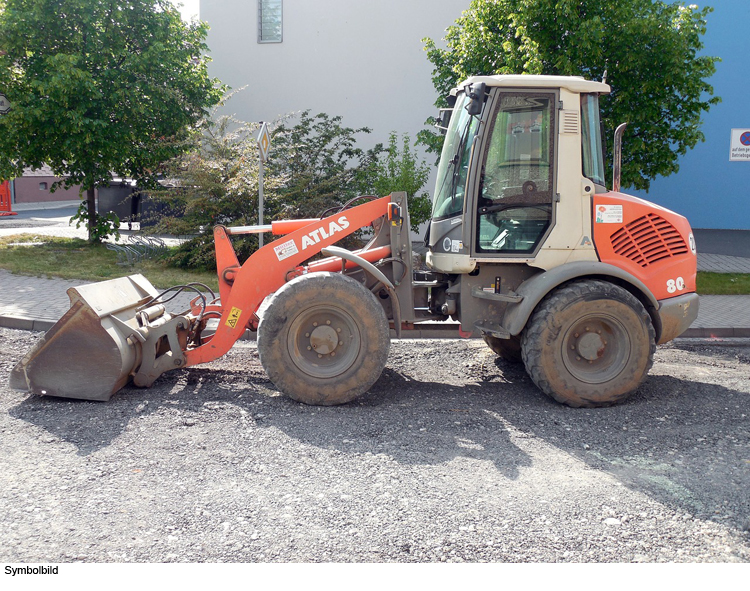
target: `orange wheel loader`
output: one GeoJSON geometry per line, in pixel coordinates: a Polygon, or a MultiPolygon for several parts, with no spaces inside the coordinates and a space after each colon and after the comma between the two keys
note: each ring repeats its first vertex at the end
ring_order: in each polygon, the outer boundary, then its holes
{"type": "Polygon", "coordinates": [[[380,376],[388,358],[390,327],[398,335],[422,322],[451,320],[459,322],[461,337],[482,337],[493,352],[510,361],[522,361],[535,384],[554,400],[576,407],[604,406],[624,400],[640,386],[652,365],[655,347],[680,335],[698,315],[696,244],[686,218],[648,202],[619,192],[619,154],[622,125],[616,134],[612,191],[605,188],[604,153],[599,115],[599,96],[610,91],[609,85],[579,77],[527,76],[471,77],[450,93],[453,106],[440,117],[445,135],[423,261],[416,265],[410,238],[407,197],[403,192],[348,205],[320,219],[281,221],[265,226],[214,228],[220,296],[199,295],[184,313],[168,314],[163,303],[170,294],[160,294],[140,275],[70,289],[71,308],[12,371],[11,386],[38,394],[106,401],[131,379],[138,386],[149,386],[167,370],[193,366],[222,357],[247,330],[256,331],[260,360],[269,377],[282,392],[301,403],[327,405],[347,403],[368,390],[380,376]],[[278,237],[241,263],[232,248],[231,236],[262,231],[278,237]],[[363,249],[353,252],[334,246],[341,238],[371,225],[373,237],[363,249]],[[306,263],[320,252],[327,258],[306,263]]]}

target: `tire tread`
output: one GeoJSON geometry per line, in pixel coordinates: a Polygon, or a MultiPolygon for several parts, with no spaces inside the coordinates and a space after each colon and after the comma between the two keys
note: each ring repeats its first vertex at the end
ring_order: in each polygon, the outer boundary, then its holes
{"type": "Polygon", "coordinates": [[[349,402],[368,390],[379,377],[386,363],[390,347],[389,325],[384,310],[373,294],[357,281],[340,273],[320,272],[298,277],[283,286],[263,305],[258,331],[258,350],[261,363],[272,382],[285,394],[294,400],[308,404],[329,406],[349,402]],[[287,351],[287,331],[292,322],[296,311],[315,298],[320,298],[324,301],[349,302],[352,308],[351,315],[362,323],[365,352],[361,353],[354,365],[343,374],[328,378],[316,378],[303,373],[292,362],[287,351]]]}
{"type": "Polygon", "coordinates": [[[578,281],[561,286],[545,297],[531,316],[522,335],[522,358],[529,375],[538,388],[548,396],[560,403],[579,408],[583,407],[588,408],[610,406],[620,403],[632,395],[645,380],[652,366],[656,347],[656,335],[651,318],[641,302],[631,293],[623,288],[605,281],[589,279],[578,281]],[[584,395],[573,397],[557,391],[550,382],[541,362],[545,347],[552,346],[545,342],[545,333],[554,330],[553,322],[555,315],[560,313],[573,301],[584,298],[593,293],[598,293],[605,297],[610,297],[630,306],[642,320],[648,331],[649,348],[646,366],[637,384],[626,391],[603,399],[593,399],[584,395]]]}

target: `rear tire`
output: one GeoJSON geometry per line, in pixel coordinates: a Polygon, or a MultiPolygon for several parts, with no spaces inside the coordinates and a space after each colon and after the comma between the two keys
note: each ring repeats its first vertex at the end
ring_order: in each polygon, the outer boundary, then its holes
{"type": "Polygon", "coordinates": [[[534,382],[544,393],[561,403],[575,407],[591,407],[608,406],[625,400],[641,385],[652,365],[655,348],[655,333],[650,316],[640,301],[628,291],[611,283],[595,280],[582,280],[559,288],[547,296],[532,315],[522,336],[522,355],[527,371],[534,382]]]}
{"type": "Polygon", "coordinates": [[[389,325],[383,309],[373,294],[358,282],[341,274],[324,272],[300,276],[287,283],[277,291],[263,311],[258,329],[258,349],[261,363],[272,382],[289,397],[302,403],[314,405],[334,405],[349,402],[368,390],[380,376],[387,360],[390,342],[389,325]]]}
{"type": "Polygon", "coordinates": [[[521,336],[513,336],[508,339],[503,339],[495,337],[491,335],[485,334],[483,338],[485,342],[492,351],[501,358],[511,363],[522,363],[521,340],[521,336]]]}

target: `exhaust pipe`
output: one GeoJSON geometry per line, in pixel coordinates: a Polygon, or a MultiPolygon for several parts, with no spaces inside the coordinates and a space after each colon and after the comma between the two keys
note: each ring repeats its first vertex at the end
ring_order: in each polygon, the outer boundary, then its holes
{"type": "Polygon", "coordinates": [[[627,126],[627,123],[621,123],[616,129],[614,134],[613,173],[613,192],[619,192],[621,187],[621,169],[622,147],[622,138],[624,131],[627,126]]]}

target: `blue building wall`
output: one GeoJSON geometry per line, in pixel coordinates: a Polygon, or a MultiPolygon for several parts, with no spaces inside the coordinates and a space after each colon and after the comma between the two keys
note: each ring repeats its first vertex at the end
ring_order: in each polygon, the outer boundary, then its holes
{"type": "MultiPolygon", "coordinates": [[[[704,39],[704,55],[719,56],[722,61],[717,64],[717,72],[710,80],[716,95],[722,97],[722,103],[714,106],[704,117],[702,131],[707,139],[681,158],[679,172],[668,177],[660,177],[653,181],[648,192],[629,189],[623,191],[649,200],[686,216],[694,228],[731,229],[750,229],[750,162],[729,161],[731,128],[750,128],[750,0],[708,0],[705,4],[713,7],[714,11],[707,17],[708,29],[704,39]]],[[[622,149],[627,151],[627,130],[622,149]]]]}

